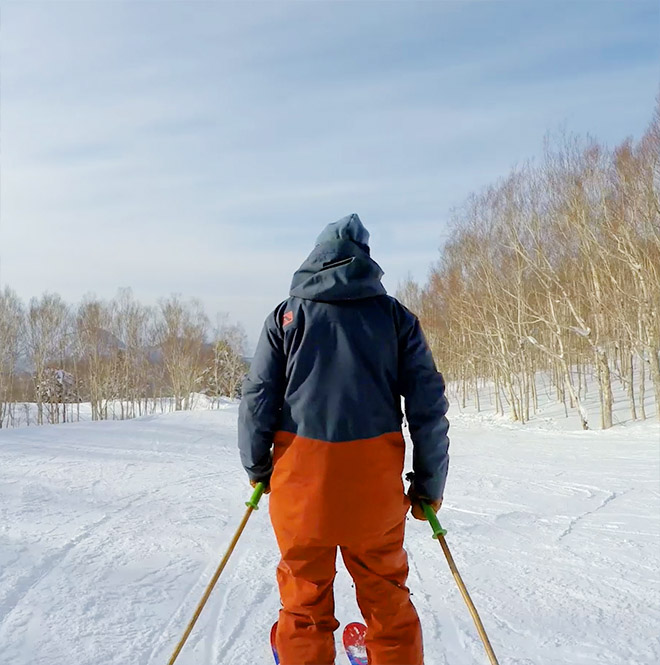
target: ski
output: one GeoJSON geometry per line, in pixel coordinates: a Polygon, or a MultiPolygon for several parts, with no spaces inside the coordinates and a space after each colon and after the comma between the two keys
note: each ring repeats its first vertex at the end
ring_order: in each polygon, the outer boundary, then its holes
{"type": "Polygon", "coordinates": [[[276,638],[278,622],[275,622],[272,627],[270,633],[270,642],[275,662],[276,665],[279,665],[279,658],[276,645],[276,638]]]}
{"type": "Polygon", "coordinates": [[[365,625],[361,623],[354,622],[347,625],[343,632],[343,644],[351,665],[368,665],[365,641],[366,633],[367,629],[365,625]]]}

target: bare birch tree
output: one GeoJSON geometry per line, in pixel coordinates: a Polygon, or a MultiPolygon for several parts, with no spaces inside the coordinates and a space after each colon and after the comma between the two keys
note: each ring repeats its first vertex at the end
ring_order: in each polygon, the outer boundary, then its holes
{"type": "Polygon", "coordinates": [[[0,293],[0,429],[6,423],[11,426],[13,419],[14,384],[20,352],[20,345],[23,332],[24,320],[24,313],[22,304],[14,292],[6,286],[0,293]]]}
{"type": "MultiPolygon", "coordinates": [[[[48,383],[48,370],[61,368],[64,363],[70,341],[70,316],[68,307],[59,295],[46,293],[39,299],[33,298],[30,302],[27,313],[26,324],[26,345],[27,357],[32,369],[34,396],[37,407],[37,424],[44,424],[44,406],[48,401],[46,390],[48,383]]],[[[47,419],[51,420],[52,412],[48,410],[47,419]]]]}
{"type": "Polygon", "coordinates": [[[199,301],[192,299],[184,303],[178,295],[174,295],[160,302],[159,313],[160,319],[157,325],[157,340],[177,411],[190,408],[190,396],[198,387],[203,371],[203,354],[208,326],[208,320],[199,301]]]}

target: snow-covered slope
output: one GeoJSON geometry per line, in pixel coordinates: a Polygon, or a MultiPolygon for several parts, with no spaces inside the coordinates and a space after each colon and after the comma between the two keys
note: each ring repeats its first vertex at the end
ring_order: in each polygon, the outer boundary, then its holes
{"type": "MultiPolygon", "coordinates": [[[[221,410],[176,413],[123,422],[89,423],[0,431],[0,664],[8,665],[164,665],[243,515],[249,490],[235,450],[236,405],[221,410]]],[[[659,425],[649,422],[601,432],[559,432],[487,422],[466,414],[452,418],[452,468],[441,520],[449,530],[448,541],[503,665],[657,665],[660,661],[660,494],[659,425]]],[[[269,665],[268,631],[279,607],[274,572],[278,557],[266,509],[256,513],[178,662],[182,665],[269,665]]],[[[407,538],[411,569],[409,583],[423,623],[428,665],[475,665],[487,662],[468,613],[426,524],[410,521],[407,538]]],[[[344,623],[359,618],[350,579],[341,564],[336,586],[338,618],[344,623]]]]}

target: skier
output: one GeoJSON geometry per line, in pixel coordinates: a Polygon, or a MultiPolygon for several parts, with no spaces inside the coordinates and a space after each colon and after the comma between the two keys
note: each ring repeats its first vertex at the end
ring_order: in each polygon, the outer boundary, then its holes
{"type": "Polygon", "coordinates": [[[370,257],[369,234],[355,213],[325,227],[309,257],[294,275],[289,298],[268,316],[244,387],[239,416],[240,458],[252,484],[263,482],[270,492],[270,516],[281,554],[277,575],[282,604],[277,633],[277,647],[282,665],[332,665],[335,661],[334,631],[339,627],[334,615],[333,587],[337,547],[355,584],[357,600],[367,625],[366,646],[370,665],[424,665],[420,623],[406,584],[408,569],[407,556],[403,548],[405,517],[411,505],[414,518],[425,519],[420,501],[427,501],[437,513],[441,505],[448,467],[448,424],[444,380],[435,365],[416,316],[387,294],[381,282],[383,271],[370,257]],[[407,497],[402,482],[405,443],[402,433],[401,396],[405,401],[405,411],[413,444],[413,472],[407,497]]]}

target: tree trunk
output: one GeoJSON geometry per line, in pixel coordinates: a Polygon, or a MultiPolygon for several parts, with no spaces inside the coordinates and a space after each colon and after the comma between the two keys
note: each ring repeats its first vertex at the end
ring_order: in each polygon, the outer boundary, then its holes
{"type": "Polygon", "coordinates": [[[519,416],[516,407],[516,402],[515,393],[512,381],[510,376],[504,376],[506,392],[509,400],[511,412],[510,414],[511,420],[515,421],[519,421],[519,416]]]}
{"type": "Polygon", "coordinates": [[[654,388],[656,411],[656,416],[660,421],[660,359],[658,354],[658,350],[651,347],[646,348],[647,361],[649,365],[650,373],[654,388]]]}
{"type": "Polygon", "coordinates": [[[640,416],[641,420],[646,420],[645,401],[645,392],[646,388],[645,383],[645,360],[642,351],[639,355],[640,374],[639,385],[639,394],[640,416]]]}
{"type": "Polygon", "coordinates": [[[612,418],[613,398],[611,384],[611,375],[608,361],[606,353],[601,349],[596,349],[595,354],[595,358],[597,365],[600,390],[601,414],[601,423],[602,429],[609,429],[613,425],[612,418]]]}
{"type": "MultiPolygon", "coordinates": [[[[589,430],[587,415],[586,411],[583,406],[580,399],[576,393],[572,381],[570,369],[564,360],[563,362],[564,368],[565,385],[575,404],[577,409],[581,424],[583,430],[589,430]]],[[[566,408],[566,402],[564,399],[564,405],[566,408]]]]}
{"type": "Polygon", "coordinates": [[[625,380],[631,415],[633,421],[637,420],[634,386],[634,355],[632,351],[624,353],[622,352],[622,376],[625,376],[625,380]]]}

